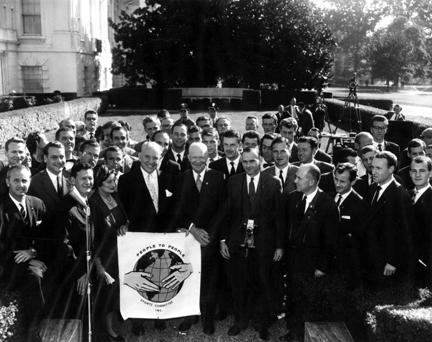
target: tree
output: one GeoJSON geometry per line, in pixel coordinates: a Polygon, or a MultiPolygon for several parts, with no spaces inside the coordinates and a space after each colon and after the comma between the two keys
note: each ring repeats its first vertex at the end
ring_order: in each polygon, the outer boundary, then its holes
{"type": "Polygon", "coordinates": [[[372,38],[369,50],[369,62],[371,66],[371,72],[373,77],[385,79],[387,82],[392,81],[397,86],[401,80],[406,83],[412,77],[424,77],[428,71],[430,56],[426,46],[426,40],[422,28],[409,22],[407,18],[403,17],[397,17],[386,29],[382,29],[376,32],[372,38]]]}
{"type": "Polygon", "coordinates": [[[178,0],[164,1],[159,6],[156,0],[147,0],[147,7],[139,9],[130,15],[123,13],[118,24],[110,22],[115,31],[115,38],[117,45],[113,50],[113,72],[126,74],[129,84],[145,83],[153,79],[159,87],[174,86],[215,86],[217,78],[222,78],[226,85],[235,86],[256,87],[264,83],[276,83],[280,86],[295,89],[306,87],[320,86],[329,75],[332,63],[332,53],[335,45],[331,32],[318,12],[307,1],[283,0],[227,0],[183,1],[178,0]]]}

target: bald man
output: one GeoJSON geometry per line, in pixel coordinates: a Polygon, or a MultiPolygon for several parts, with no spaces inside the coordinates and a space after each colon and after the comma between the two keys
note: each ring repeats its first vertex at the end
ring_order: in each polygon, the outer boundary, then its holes
{"type": "MultiPolygon", "coordinates": [[[[205,144],[197,142],[190,145],[188,155],[191,168],[180,175],[177,186],[178,192],[178,197],[176,201],[176,209],[175,220],[177,228],[190,228],[190,232],[201,245],[202,266],[201,271],[201,308],[203,332],[208,335],[212,335],[215,330],[214,324],[216,303],[215,298],[217,286],[217,259],[219,244],[219,235],[222,227],[223,213],[223,207],[225,200],[225,175],[221,172],[207,168],[208,151],[205,144]]],[[[179,325],[179,331],[184,333],[188,331],[193,323],[196,322],[196,318],[188,317],[179,325]]]]}
{"type": "Polygon", "coordinates": [[[288,238],[286,263],[287,267],[286,273],[288,277],[287,292],[288,302],[287,306],[290,311],[287,315],[287,325],[290,332],[279,339],[288,341],[302,334],[303,320],[311,318],[304,315],[313,311],[313,298],[323,298],[320,289],[330,276],[330,265],[335,253],[337,238],[337,230],[339,218],[338,210],[333,198],[324,193],[318,186],[321,174],[319,168],[315,165],[311,163],[301,165],[297,171],[295,182],[297,190],[284,197],[286,204],[286,217],[288,238]],[[316,293],[317,297],[305,295],[308,293],[316,293]],[[305,298],[301,305],[296,299],[305,298]],[[304,288],[307,283],[308,289],[304,288]],[[296,312],[295,317],[292,312],[296,312]]]}
{"type": "Polygon", "coordinates": [[[163,232],[169,230],[173,214],[173,202],[175,175],[161,170],[157,173],[157,168],[162,157],[162,147],[155,142],[144,142],[139,156],[139,162],[132,165],[131,171],[121,176],[119,180],[118,191],[122,202],[124,206],[130,222],[129,231],[148,232],[163,232]]]}

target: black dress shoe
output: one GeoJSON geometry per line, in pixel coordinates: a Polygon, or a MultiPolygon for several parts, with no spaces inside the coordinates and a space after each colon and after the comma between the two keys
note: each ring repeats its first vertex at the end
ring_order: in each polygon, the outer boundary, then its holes
{"type": "Polygon", "coordinates": [[[259,330],[259,337],[261,340],[268,341],[269,339],[269,333],[267,328],[263,328],[259,330]]]}
{"type": "Polygon", "coordinates": [[[166,322],[163,320],[158,319],[154,321],[154,326],[156,330],[162,331],[166,329],[166,322]]]}
{"type": "Polygon", "coordinates": [[[235,324],[231,327],[230,327],[227,334],[230,336],[237,336],[244,328],[241,326],[237,324],[235,324]]]}
{"type": "Polygon", "coordinates": [[[204,324],[203,325],[203,330],[204,334],[209,335],[213,335],[215,332],[215,327],[213,323],[206,323],[204,324]]]}
{"type": "Polygon", "coordinates": [[[136,336],[144,335],[145,334],[145,330],[143,324],[142,326],[142,322],[141,324],[133,324],[132,327],[132,333],[136,336]]]}

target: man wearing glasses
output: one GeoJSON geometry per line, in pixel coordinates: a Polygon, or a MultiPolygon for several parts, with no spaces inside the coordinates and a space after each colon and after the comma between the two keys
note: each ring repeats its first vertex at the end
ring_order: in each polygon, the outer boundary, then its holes
{"type": "Polygon", "coordinates": [[[372,119],[371,129],[371,133],[374,139],[373,145],[379,152],[386,151],[392,152],[398,159],[400,155],[400,147],[396,143],[385,141],[385,136],[387,132],[388,128],[388,121],[386,117],[381,115],[375,115],[372,119]]]}

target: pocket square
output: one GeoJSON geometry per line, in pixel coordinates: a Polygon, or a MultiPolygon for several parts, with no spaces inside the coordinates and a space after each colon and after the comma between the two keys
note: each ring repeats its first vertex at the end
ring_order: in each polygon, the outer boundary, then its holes
{"type": "Polygon", "coordinates": [[[167,197],[171,197],[173,195],[169,190],[165,189],[166,198],[167,197]]]}
{"type": "Polygon", "coordinates": [[[345,219],[350,220],[351,218],[351,216],[343,215],[342,214],[341,219],[345,219]]]}
{"type": "Polygon", "coordinates": [[[36,222],[36,226],[39,226],[42,222],[42,220],[37,220],[36,222]]]}

